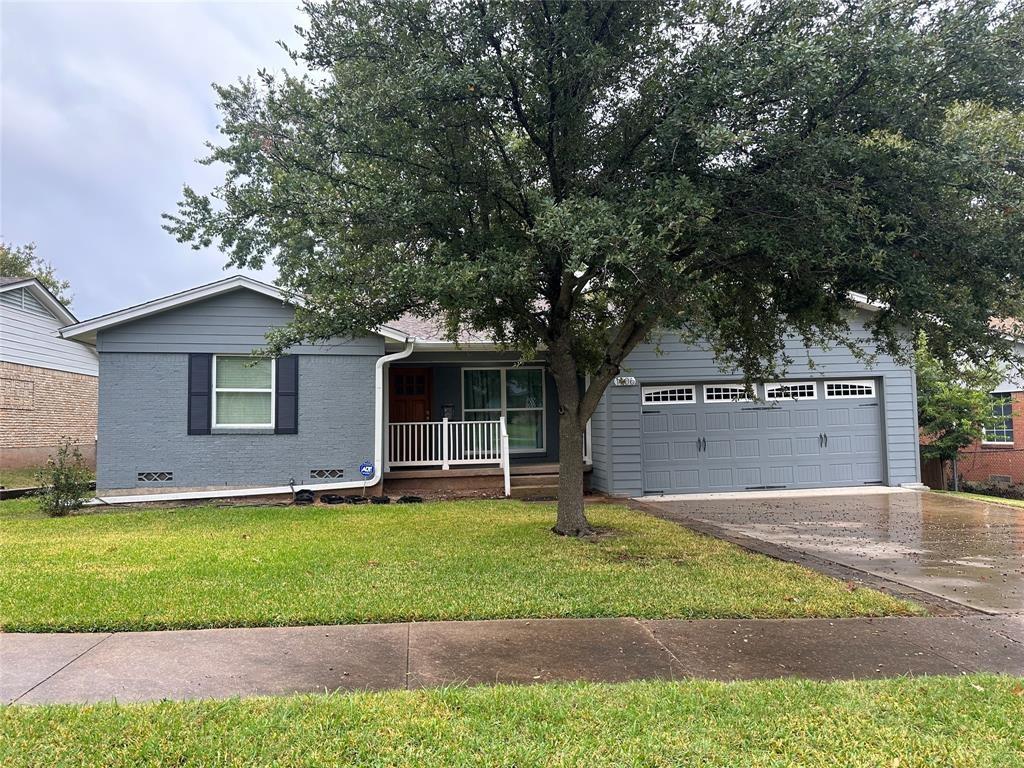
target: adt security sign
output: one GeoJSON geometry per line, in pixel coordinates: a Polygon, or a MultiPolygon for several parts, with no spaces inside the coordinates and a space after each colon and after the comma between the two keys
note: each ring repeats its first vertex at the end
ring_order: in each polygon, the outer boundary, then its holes
{"type": "Polygon", "coordinates": [[[368,479],[373,476],[374,472],[374,466],[372,462],[367,461],[360,464],[359,470],[360,474],[366,479],[368,479]]]}

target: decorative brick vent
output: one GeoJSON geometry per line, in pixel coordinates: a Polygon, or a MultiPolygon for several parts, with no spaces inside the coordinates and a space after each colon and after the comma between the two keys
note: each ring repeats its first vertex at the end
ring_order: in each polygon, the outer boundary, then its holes
{"type": "Polygon", "coordinates": [[[161,471],[159,472],[137,472],[137,481],[142,482],[164,482],[173,481],[173,472],[161,471]]]}
{"type": "Polygon", "coordinates": [[[316,479],[329,480],[340,479],[344,477],[344,469],[311,469],[309,473],[310,475],[310,479],[316,479]]]}

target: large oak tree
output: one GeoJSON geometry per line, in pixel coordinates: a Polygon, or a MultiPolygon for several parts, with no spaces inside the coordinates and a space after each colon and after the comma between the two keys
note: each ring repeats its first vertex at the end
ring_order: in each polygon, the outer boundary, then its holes
{"type": "Polygon", "coordinates": [[[1007,351],[1008,339],[991,331],[990,317],[1022,314],[1024,26],[1020,3],[802,0],[641,2],[340,0],[308,4],[294,73],[268,73],[218,89],[223,140],[204,161],[227,167],[223,183],[207,195],[188,189],[167,227],[179,240],[201,247],[217,242],[235,266],[256,267],[275,261],[282,286],[306,297],[293,325],[271,338],[271,351],[303,338],[362,332],[411,310],[485,332],[527,356],[543,349],[557,385],[561,460],[557,533],[588,532],[582,501],[581,431],[636,344],[664,331],[708,340],[724,366],[735,366],[750,379],[778,375],[788,362],[781,352],[787,333],[813,344],[846,344],[868,355],[876,349],[908,355],[908,334],[925,329],[935,354],[980,358],[1007,351]],[[850,337],[851,290],[879,303],[867,345],[850,337]]]}

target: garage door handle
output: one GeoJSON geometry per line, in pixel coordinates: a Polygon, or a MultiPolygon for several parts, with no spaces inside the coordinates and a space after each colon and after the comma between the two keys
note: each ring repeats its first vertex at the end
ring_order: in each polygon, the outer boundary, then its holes
{"type": "Polygon", "coordinates": [[[826,447],[827,449],[828,443],[828,437],[827,433],[825,434],[824,435],[824,447],[826,447]]]}
{"type": "Polygon", "coordinates": [[[823,446],[824,439],[823,434],[824,433],[819,433],[819,448],[823,446]]]}
{"type": "Polygon", "coordinates": [[[701,450],[706,451],[706,438],[701,438],[701,450]]]}

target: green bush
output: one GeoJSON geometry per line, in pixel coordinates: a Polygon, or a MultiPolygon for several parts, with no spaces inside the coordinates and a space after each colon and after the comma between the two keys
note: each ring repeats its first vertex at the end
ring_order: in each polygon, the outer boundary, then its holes
{"type": "Polygon", "coordinates": [[[91,472],[85,465],[78,445],[69,438],[63,437],[59,441],[56,453],[48,459],[46,467],[38,473],[37,478],[41,489],[39,493],[41,509],[48,515],[54,517],[66,516],[82,506],[90,491],[91,483],[91,472]]]}

